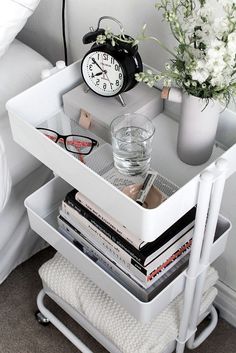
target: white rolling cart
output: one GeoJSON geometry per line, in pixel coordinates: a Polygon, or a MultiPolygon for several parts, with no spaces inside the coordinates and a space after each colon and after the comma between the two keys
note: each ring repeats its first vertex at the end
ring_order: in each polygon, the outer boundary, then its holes
{"type": "MultiPolygon", "coordinates": [[[[96,171],[82,163],[73,156],[39,132],[36,128],[47,120],[51,128],[68,127],[63,121],[62,104],[62,94],[70,90],[81,82],[80,63],[78,62],[66,68],[12,99],[7,104],[14,139],[18,143],[58,175],[47,184],[28,197],[25,203],[28,210],[31,227],[59,252],[138,320],[148,322],[161,312],[172,300],[182,292],[184,293],[184,306],[177,341],[170,343],[165,353],[172,352],[175,348],[177,353],[183,352],[186,343],[191,350],[196,347],[207,338],[217,324],[217,313],[213,306],[203,316],[199,317],[199,309],[207,270],[210,264],[220,256],[224,250],[231,225],[229,221],[219,214],[225,180],[236,171],[236,145],[225,152],[219,149],[215,150],[209,165],[204,166],[203,170],[195,169],[195,176],[158,207],[150,210],[144,209],[100,176],[96,171]],[[193,242],[188,267],[180,273],[149,302],[142,302],[84,254],[71,242],[58,232],[56,222],[58,207],[65,195],[73,187],[78,189],[106,212],[110,214],[140,238],[148,242],[154,240],[193,207],[197,205],[193,242]],[[195,338],[197,325],[210,311],[212,320],[202,333],[195,338]]],[[[157,131],[157,145],[154,139],[153,165],[163,176],[165,172],[164,161],[169,164],[175,153],[175,144],[170,141],[158,140],[158,134],[167,137],[170,119],[161,114],[153,120],[157,131]],[[158,159],[162,152],[166,154],[162,160],[158,159]]],[[[82,316],[75,312],[57,297],[50,294],[55,301],[112,353],[123,353],[82,316]]],[[[92,352],[43,305],[44,289],[38,295],[38,309],[74,344],[84,353],[92,352]]],[[[178,162],[180,168],[188,168],[182,162],[178,162]]]]}

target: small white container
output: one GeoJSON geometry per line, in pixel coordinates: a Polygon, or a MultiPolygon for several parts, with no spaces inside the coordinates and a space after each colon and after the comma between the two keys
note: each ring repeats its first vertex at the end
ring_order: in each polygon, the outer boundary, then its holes
{"type": "MultiPolygon", "coordinates": [[[[183,291],[185,283],[185,278],[186,270],[179,275],[156,296],[150,302],[143,302],[138,299],[106,272],[85,255],[71,242],[58,232],[57,227],[57,218],[59,206],[67,193],[72,187],[57,176],[27,198],[25,202],[28,212],[31,228],[36,232],[58,251],[77,267],[103,290],[114,299],[139,321],[148,322],[158,315],[174,298],[183,291]]],[[[210,264],[224,251],[230,229],[231,229],[231,223],[220,215],[218,222],[215,241],[212,247],[210,260],[210,264]]]]}

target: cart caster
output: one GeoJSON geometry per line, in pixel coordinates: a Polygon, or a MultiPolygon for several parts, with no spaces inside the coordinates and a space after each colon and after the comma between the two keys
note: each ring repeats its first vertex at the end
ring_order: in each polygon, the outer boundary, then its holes
{"type": "Polygon", "coordinates": [[[38,323],[43,326],[47,326],[51,323],[50,322],[40,311],[36,311],[35,313],[35,317],[38,323]]]}

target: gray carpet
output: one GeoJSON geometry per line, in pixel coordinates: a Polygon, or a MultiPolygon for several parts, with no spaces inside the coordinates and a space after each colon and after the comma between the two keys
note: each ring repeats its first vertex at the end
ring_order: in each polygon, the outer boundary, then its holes
{"type": "MultiPolygon", "coordinates": [[[[41,252],[17,268],[0,287],[0,353],[75,353],[79,351],[52,325],[45,327],[38,324],[34,317],[34,313],[37,309],[36,304],[36,297],[41,287],[41,283],[37,271],[41,264],[53,256],[54,251],[50,248],[41,252]]],[[[229,353],[236,353],[236,329],[231,326],[220,318],[218,326],[212,335],[197,349],[193,352],[200,353],[222,353],[223,351],[229,353]]],[[[57,313],[74,333],[78,334],[85,344],[95,353],[106,353],[107,351],[101,346],[85,331],[53,303],[48,301],[47,305],[53,310],[57,310],[57,313]]]]}

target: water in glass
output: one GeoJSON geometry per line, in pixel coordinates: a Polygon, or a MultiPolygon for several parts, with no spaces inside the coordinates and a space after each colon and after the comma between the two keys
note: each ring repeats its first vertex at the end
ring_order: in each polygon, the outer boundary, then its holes
{"type": "Polygon", "coordinates": [[[149,169],[151,157],[151,143],[150,132],[140,127],[131,126],[121,128],[115,132],[112,138],[114,165],[121,173],[129,175],[135,175],[145,173],[149,169]]]}

